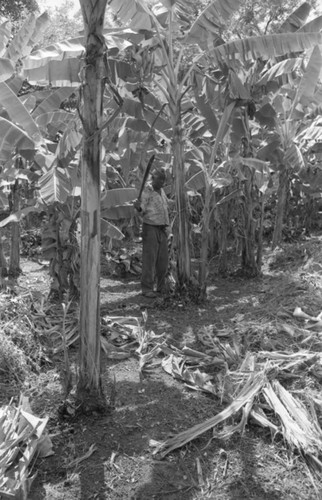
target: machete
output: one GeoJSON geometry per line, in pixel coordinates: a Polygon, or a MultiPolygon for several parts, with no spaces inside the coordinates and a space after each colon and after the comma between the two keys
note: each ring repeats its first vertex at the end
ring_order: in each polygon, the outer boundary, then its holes
{"type": "Polygon", "coordinates": [[[142,194],[147,180],[149,174],[155,157],[154,153],[149,160],[143,178],[139,193],[137,200],[140,201],[141,201],[142,194]]]}

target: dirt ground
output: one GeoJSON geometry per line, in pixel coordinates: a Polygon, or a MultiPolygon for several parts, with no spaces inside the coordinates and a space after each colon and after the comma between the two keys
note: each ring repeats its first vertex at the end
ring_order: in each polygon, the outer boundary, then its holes
{"type": "MultiPolygon", "coordinates": [[[[321,483],[313,480],[305,462],[297,451],[289,449],[281,435],[274,435],[267,429],[258,426],[250,419],[243,434],[237,433],[228,439],[213,438],[211,430],[161,459],[154,453],[153,441],[159,442],[218,414],[226,404],[210,394],[188,388],[183,382],[172,377],[157,364],[144,378],[140,373],[138,356],[134,353],[131,357],[121,360],[109,359],[102,351],[102,367],[104,391],[108,399],[113,401],[113,407],[104,415],[97,414],[77,418],[59,413],[62,396],[61,376],[57,375],[56,369],[61,359],[56,357],[50,365],[46,367],[30,397],[34,413],[40,416],[49,415],[47,429],[52,440],[54,454],[50,457],[37,460],[34,465],[37,475],[29,495],[29,500],[189,500],[213,499],[220,500],[306,500],[322,498],[321,483]]],[[[235,332],[241,345],[253,351],[257,349],[282,351],[295,341],[285,332],[278,331],[277,322],[282,313],[291,316],[295,307],[299,306],[309,314],[317,315],[322,309],[322,238],[316,237],[303,242],[287,246],[273,253],[266,252],[263,274],[260,278],[248,280],[235,275],[220,279],[213,268],[210,276],[207,301],[203,305],[146,299],[140,296],[139,276],[132,275],[123,279],[108,277],[101,278],[101,318],[147,316],[146,328],[157,334],[163,334],[168,344],[178,348],[186,346],[202,351],[204,347],[197,334],[203,326],[211,327],[213,332],[235,332]]],[[[23,260],[23,275],[18,279],[22,291],[48,290],[48,269],[37,262],[23,260]]],[[[297,389],[304,391],[307,383],[314,384],[315,389],[320,388],[320,383],[299,377],[297,389]]],[[[69,349],[71,360],[77,360],[77,343],[69,349]]]]}

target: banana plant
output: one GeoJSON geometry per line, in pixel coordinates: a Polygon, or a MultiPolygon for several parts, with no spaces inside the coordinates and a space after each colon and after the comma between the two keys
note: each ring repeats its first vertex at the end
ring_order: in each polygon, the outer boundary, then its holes
{"type": "MultiPolygon", "coordinates": [[[[182,178],[185,136],[182,131],[180,106],[183,93],[187,92],[189,83],[194,84],[194,68],[198,72],[198,63],[210,76],[205,85],[210,87],[211,76],[215,82],[211,91],[213,95],[217,92],[217,103],[223,103],[212,112],[203,94],[199,92],[195,95],[198,108],[205,116],[209,129],[215,136],[210,163],[214,163],[231,128],[237,128],[235,135],[239,141],[249,128],[249,124],[244,127],[236,127],[236,121],[241,122],[247,113],[253,118],[254,112],[254,97],[249,90],[255,86],[259,68],[267,63],[294,53],[301,54],[321,42],[321,34],[318,29],[320,25],[318,20],[304,27],[310,8],[307,2],[294,12],[285,23],[281,25],[279,33],[238,39],[227,42],[221,36],[225,22],[240,8],[243,2],[231,0],[223,2],[219,0],[210,3],[188,30],[183,40],[185,44],[200,44],[201,51],[185,75],[181,64],[183,49],[179,50],[179,56],[174,50],[174,33],[177,26],[182,24],[180,16],[185,5],[181,1],[162,2],[168,13],[168,17],[164,16],[162,22],[156,16],[157,6],[152,7],[152,11],[139,1],[124,0],[123,2],[110,1],[109,5],[120,16],[122,21],[135,28],[154,28],[160,47],[154,58],[162,61],[163,67],[158,78],[155,78],[155,84],[167,103],[173,132],[172,149],[174,159],[176,180],[176,198],[178,215],[183,213],[182,218],[186,222],[185,203],[182,188],[185,180],[182,178]],[[218,71],[224,76],[229,75],[224,96],[219,95],[218,87],[222,86],[218,77],[218,71]],[[263,62],[254,66],[252,79],[247,83],[239,75],[249,73],[249,66],[259,60],[263,62]],[[136,21],[129,22],[132,17],[136,21]],[[218,110],[220,117],[218,121],[218,110]]],[[[188,246],[186,237],[187,233],[185,223],[179,223],[178,240],[183,246],[180,252],[181,268],[179,272],[185,280],[189,271],[185,264],[190,258],[186,254],[188,246]]],[[[278,70],[285,73],[286,63],[280,66],[278,70]]],[[[205,210],[205,226],[207,226],[207,210],[205,210]]],[[[292,60],[292,69],[293,73],[296,67],[292,60]]],[[[296,64],[300,64],[298,58],[296,64]]]]}
{"type": "MultiPolygon", "coordinates": [[[[63,207],[71,195],[79,197],[80,191],[80,180],[77,174],[82,136],[82,125],[74,110],[70,112],[61,109],[61,104],[73,94],[79,94],[75,84],[79,85],[78,77],[73,79],[75,71],[67,75],[63,71],[57,72],[57,83],[61,85],[69,82],[69,86],[28,93],[22,90],[23,77],[16,77],[0,84],[0,103],[8,119],[4,119],[0,156],[3,160],[10,161],[14,148],[17,153],[27,155],[29,164],[35,172],[32,176],[37,178],[39,196],[34,201],[34,205],[17,210],[2,222],[2,226],[10,222],[18,228],[20,219],[33,210],[38,211],[46,209],[52,205],[63,207]]],[[[81,59],[72,56],[84,54],[84,46],[79,39],[57,45],[48,50],[32,51],[22,48],[23,65],[19,73],[24,77],[31,75],[31,82],[36,81],[37,76],[43,77],[39,70],[53,60],[59,61],[63,58],[72,59],[78,64],[73,66],[79,71],[82,63],[81,59]]],[[[114,240],[125,237],[113,222],[115,218],[129,216],[128,196],[131,191],[132,201],[135,197],[133,189],[124,192],[122,205],[110,209],[105,207],[101,224],[103,234],[114,240]]],[[[129,47],[130,43],[122,38],[107,34],[106,41],[115,43],[110,52],[129,47]]],[[[28,36],[25,28],[14,41],[9,55],[14,59],[23,41],[23,35],[28,36]]],[[[35,18],[29,28],[30,36],[34,36],[35,18]]],[[[10,182],[14,185],[20,173],[16,171],[10,182]]],[[[47,254],[46,240],[43,239],[43,253],[47,254]]],[[[5,176],[9,165],[1,172],[5,176]]],[[[59,247],[57,242],[55,247],[58,253],[59,247]]],[[[17,244],[11,246],[19,249],[17,244]]],[[[119,194],[118,203],[122,199],[119,194]]],[[[121,67],[124,71],[125,62],[121,67]]],[[[110,59],[107,64],[113,64],[110,59]]],[[[143,37],[138,35],[139,40],[143,37]]]]}
{"type": "MultiPolygon", "coordinates": [[[[0,82],[0,102],[10,121],[1,117],[0,129],[2,125],[3,131],[0,146],[0,159],[3,165],[1,174],[1,178],[5,181],[2,185],[2,189],[6,189],[8,193],[10,202],[10,211],[19,213],[21,201],[21,189],[20,184],[26,180],[20,181],[19,177],[29,178],[21,172],[20,165],[25,166],[26,162],[23,157],[31,158],[38,144],[40,139],[37,126],[31,118],[26,109],[5,82],[0,82]],[[15,174],[12,179],[12,171],[15,174]]],[[[12,221],[11,230],[11,248],[9,270],[10,275],[14,277],[18,276],[20,272],[20,230],[18,222],[12,221]]],[[[2,225],[6,222],[2,220],[2,225]]]]}
{"type": "MultiPolygon", "coordinates": [[[[27,177],[24,172],[22,175],[19,166],[24,165],[26,159],[31,159],[35,149],[42,140],[37,126],[27,109],[15,94],[21,87],[22,80],[18,75],[20,64],[20,58],[29,54],[35,44],[39,40],[49,21],[46,12],[40,16],[33,14],[27,17],[21,27],[11,39],[9,35],[9,23],[5,22],[1,26],[0,57],[0,67],[1,71],[0,86],[1,125],[2,129],[0,148],[1,175],[2,179],[2,189],[6,189],[10,197],[11,208],[13,212],[20,212],[20,177],[27,177]],[[9,181],[8,170],[16,171],[15,178],[9,181]]],[[[11,247],[9,271],[11,275],[16,276],[20,271],[20,231],[19,224],[13,219],[11,235],[11,247]]]]}
{"type": "MultiPolygon", "coordinates": [[[[176,218],[175,233],[177,252],[177,270],[178,284],[180,288],[187,288],[191,279],[191,270],[189,236],[188,209],[186,194],[184,187],[185,181],[185,164],[184,166],[186,136],[183,128],[182,113],[182,104],[184,96],[187,91],[191,69],[182,74],[184,49],[182,45],[178,54],[175,47],[177,28],[187,21],[187,5],[179,1],[164,2],[149,10],[144,2],[126,0],[119,2],[112,0],[108,4],[120,18],[123,23],[129,23],[130,27],[137,29],[150,29],[154,31],[157,42],[157,50],[155,42],[150,44],[151,50],[154,55],[155,70],[159,66],[158,74],[153,80],[154,87],[163,100],[167,105],[167,112],[171,126],[171,145],[173,160],[173,170],[175,182],[176,218]]],[[[225,21],[240,2],[218,2],[207,11],[207,15],[220,15],[225,21]]]]}
{"type": "Polygon", "coordinates": [[[302,62],[302,78],[295,80],[293,85],[284,86],[274,96],[272,100],[271,116],[275,123],[271,139],[266,142],[271,155],[272,162],[274,154],[277,161],[277,168],[279,172],[279,182],[277,196],[277,204],[276,219],[273,236],[272,244],[274,248],[280,243],[291,176],[305,168],[307,164],[304,154],[306,148],[301,138],[310,136],[311,146],[315,139],[310,133],[313,124],[310,118],[314,112],[321,104],[321,98],[319,92],[319,75],[322,62],[322,55],[319,47],[315,45],[306,64],[302,62]],[[278,152],[277,159],[274,153],[278,152]],[[275,144],[278,139],[278,146],[275,144]]]}
{"type": "MultiPolygon", "coordinates": [[[[210,88],[211,77],[219,72],[228,75],[228,93],[223,94],[215,89],[223,83],[217,79],[213,88],[217,93],[216,104],[212,110],[203,92],[194,92],[197,109],[205,115],[207,125],[214,137],[211,163],[216,161],[231,128],[236,131],[236,121],[241,122],[241,109],[250,107],[253,98],[246,80],[241,77],[243,64],[252,64],[255,58],[262,58],[263,64],[273,58],[279,58],[291,53],[298,53],[320,41],[321,33],[309,31],[318,28],[318,22],[305,26],[306,6],[297,17],[301,31],[236,40],[226,43],[220,36],[223,26],[243,3],[235,0],[211,2],[187,31],[188,11],[184,12],[185,4],[180,1],[164,2],[163,6],[158,5],[149,10],[145,3],[138,0],[112,0],[108,4],[120,17],[123,22],[138,30],[138,34],[132,30],[131,35],[125,28],[123,39],[120,30],[116,33],[111,31],[104,33],[108,48],[107,61],[113,72],[113,85],[119,85],[123,70],[129,79],[128,83],[122,85],[125,95],[121,109],[133,115],[133,122],[127,119],[124,131],[140,126],[147,131],[154,121],[157,114],[152,109],[156,101],[151,93],[145,94],[143,85],[138,86],[133,75],[133,67],[123,60],[121,65],[112,56],[112,40],[117,39],[123,48],[127,38],[136,36],[136,43],[142,42],[142,48],[133,55],[143,79],[142,84],[147,81],[154,94],[158,93],[159,109],[166,104],[154,125],[155,130],[165,142],[172,145],[172,153],[175,160],[175,179],[178,220],[178,246],[182,245],[182,251],[178,252],[179,283],[189,280],[190,273],[186,194],[183,187],[185,179],[185,144],[187,137],[182,116],[185,110],[183,104],[190,91],[189,85],[195,89],[195,70],[199,65],[207,68],[205,73],[210,75],[205,84],[210,88]],[[176,30],[179,25],[187,33],[183,41],[185,45],[198,43],[203,51],[188,69],[184,70],[184,44],[177,50],[176,30]],[[156,35],[153,39],[144,40],[143,29],[151,29],[156,35]],[[134,86],[138,96],[133,99],[134,86]],[[152,66],[156,75],[151,79],[152,66]],[[210,59],[204,58],[206,51],[210,59]]],[[[55,84],[75,86],[79,85],[79,71],[82,66],[81,55],[84,50],[81,39],[75,39],[69,43],[63,42],[45,50],[35,51],[22,59],[24,75],[34,82],[44,78],[55,84]]],[[[43,118],[33,117],[43,132],[48,116],[44,114],[43,118]]],[[[273,72],[267,64],[264,74],[270,82],[273,72]]],[[[57,115],[57,120],[53,118],[53,130],[62,117],[57,115]]],[[[284,73],[287,65],[277,71],[284,73]]],[[[110,142],[106,139],[106,147],[110,147],[110,142]]],[[[130,136],[126,133],[120,140],[130,136]]],[[[58,176],[51,177],[55,183],[58,176]]],[[[236,137],[241,136],[237,129],[236,137]]],[[[60,168],[53,162],[54,168],[60,168]]],[[[111,104],[110,109],[116,111],[111,104]]]]}
{"type": "Polygon", "coordinates": [[[49,22],[48,14],[45,11],[42,15],[37,16],[33,13],[28,16],[20,28],[12,38],[11,25],[9,21],[1,22],[0,45],[0,81],[2,82],[6,81],[19,72],[21,65],[20,59],[30,53],[34,46],[41,38],[49,22]]]}
{"type": "MultiPolygon", "coordinates": [[[[40,168],[45,166],[45,162],[40,166],[36,161],[40,158],[48,160],[48,142],[42,129],[41,114],[36,115],[39,108],[35,103],[35,117],[28,109],[12,89],[6,82],[0,82],[0,101],[3,112],[11,121],[2,118],[3,124],[6,128],[2,135],[2,142],[0,146],[2,165],[1,177],[4,182],[1,186],[11,186],[11,215],[2,221],[2,227],[11,221],[12,227],[10,274],[17,274],[19,270],[19,243],[20,239],[19,220],[32,211],[40,211],[40,206],[35,197],[33,204],[30,199],[27,206],[23,207],[23,199],[21,187],[21,183],[40,181],[44,182],[40,168]],[[41,154],[40,150],[45,150],[46,154],[41,154]]],[[[47,126],[54,123],[53,117],[49,120],[47,115],[47,126]]],[[[20,90],[18,84],[16,91],[20,90]]]]}
{"type": "Polygon", "coordinates": [[[201,238],[199,264],[198,278],[200,290],[199,296],[202,301],[206,296],[209,258],[209,237],[212,217],[215,210],[216,210],[218,193],[224,188],[231,185],[233,180],[227,170],[225,163],[210,171],[207,167],[209,164],[210,156],[209,147],[207,148],[194,148],[196,166],[199,166],[199,171],[188,179],[185,185],[188,192],[203,192],[202,203],[201,230],[201,238]]]}
{"type": "MultiPolygon", "coordinates": [[[[296,107],[305,91],[306,95],[305,100],[312,99],[321,65],[319,57],[319,49],[317,44],[321,43],[321,17],[306,24],[305,23],[311,7],[305,2],[281,26],[278,34],[253,37],[240,40],[235,40],[225,43],[219,35],[219,22],[215,23],[213,18],[208,15],[208,8],[204,11],[191,29],[190,39],[198,42],[201,48],[207,51],[214,70],[208,69],[209,79],[203,78],[201,88],[206,88],[209,97],[215,103],[217,112],[221,114],[220,124],[212,120],[209,130],[214,130],[216,137],[213,150],[212,161],[216,156],[228,133],[234,140],[230,142],[236,147],[231,148],[231,154],[236,154],[241,144],[238,145],[244,136],[252,143],[252,153],[256,155],[255,141],[257,133],[249,121],[249,117],[259,120],[263,126],[271,126],[272,148],[274,155],[282,150],[272,143],[276,142],[276,128],[275,111],[271,112],[267,102],[256,112],[255,102],[266,97],[259,91],[259,85],[271,83],[273,78],[280,77],[278,85],[274,80],[276,94],[285,82],[292,82],[295,70],[303,69],[303,54],[312,51],[310,62],[306,70],[307,78],[299,88],[293,107],[293,120],[299,119],[299,111],[296,107]],[[221,96],[219,73],[221,72],[221,79],[227,75],[226,95],[221,96]],[[258,79],[259,60],[264,67],[263,76],[258,79]],[[256,132],[252,139],[249,134],[250,126],[256,132]],[[224,102],[224,108],[218,109],[219,102],[224,102]],[[249,71],[252,64],[255,71],[249,71]],[[302,56],[294,58],[294,53],[302,56]],[[283,61],[271,64],[278,59],[283,61]],[[289,59],[283,60],[289,54],[289,59]],[[209,93],[209,86],[213,87],[209,93]],[[216,82],[211,85],[212,79],[216,82]],[[267,107],[270,117],[267,116],[267,107]],[[217,77],[212,77],[213,72],[217,77]],[[251,81],[248,75],[252,75],[251,81]],[[242,113],[242,107],[246,112],[242,113]]],[[[290,137],[290,127],[283,126],[278,129],[283,146],[284,155],[278,157],[279,161],[292,161],[300,159],[300,153],[290,137]]],[[[283,182],[288,177],[284,170],[281,175],[278,195],[281,202],[278,207],[279,218],[276,222],[276,231],[280,230],[280,215],[285,205],[285,190],[283,182]]],[[[256,261],[252,253],[253,242],[244,251],[245,258],[244,267],[256,269],[261,258],[256,261]]],[[[246,227],[250,227],[246,220],[251,220],[248,216],[245,220],[246,227]]],[[[209,109],[207,109],[207,122],[209,125],[209,109]]],[[[272,86],[267,85],[267,91],[272,91],[272,86]]],[[[201,108],[197,99],[199,109],[203,112],[205,105],[201,108]]],[[[194,78],[194,83],[198,82],[198,78],[194,78]]],[[[252,191],[248,189],[246,195],[252,191]]],[[[248,237],[243,240],[247,243],[248,237]]]]}

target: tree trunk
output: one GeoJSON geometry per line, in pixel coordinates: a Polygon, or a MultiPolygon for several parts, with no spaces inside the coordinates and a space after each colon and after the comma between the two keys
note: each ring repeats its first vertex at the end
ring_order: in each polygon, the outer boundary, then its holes
{"type": "Polygon", "coordinates": [[[178,78],[178,71],[174,62],[173,48],[173,41],[172,37],[174,28],[173,21],[173,12],[169,10],[169,28],[167,40],[168,48],[166,49],[164,43],[161,41],[165,58],[167,62],[165,74],[165,78],[167,82],[168,100],[172,132],[173,169],[175,181],[176,207],[177,212],[174,237],[175,238],[177,263],[177,285],[180,291],[187,290],[191,280],[191,264],[190,245],[187,202],[185,190],[184,140],[182,124],[181,109],[182,90],[179,85],[178,78]]]}
{"type": "Polygon", "coordinates": [[[246,178],[244,185],[244,200],[241,206],[241,213],[243,234],[241,264],[243,272],[250,277],[254,277],[258,275],[260,270],[257,263],[255,253],[256,244],[255,237],[255,223],[253,213],[254,208],[253,193],[254,188],[253,184],[252,175],[248,167],[245,167],[243,173],[246,178]]]}
{"type": "Polygon", "coordinates": [[[286,205],[288,190],[288,169],[282,166],[279,176],[279,185],[277,193],[277,203],[275,224],[274,229],[272,243],[272,249],[276,248],[280,243],[282,239],[282,234],[284,217],[286,205]]]}
{"type": "MultiPolygon", "coordinates": [[[[0,285],[1,283],[1,278],[7,277],[8,274],[7,263],[4,253],[2,238],[1,231],[0,229],[0,285]]],[[[0,287],[1,289],[1,285],[0,287]]]]}
{"type": "Polygon", "coordinates": [[[90,411],[104,407],[104,401],[101,384],[100,355],[100,211],[101,136],[100,128],[102,124],[103,108],[104,76],[103,56],[105,47],[103,32],[104,18],[107,0],[97,0],[93,3],[86,0],[80,0],[84,23],[86,52],[84,61],[82,91],[83,101],[80,113],[83,125],[82,176],[81,217],[81,284],[80,307],[80,362],[77,395],[83,410],[90,411]]]}
{"type": "Polygon", "coordinates": [[[185,179],[183,135],[181,115],[180,98],[178,91],[178,83],[173,71],[171,86],[169,107],[173,133],[172,140],[173,162],[173,166],[175,181],[176,205],[177,219],[175,236],[175,240],[177,252],[177,276],[179,289],[185,289],[190,282],[191,274],[191,263],[190,250],[189,231],[187,203],[185,189],[185,179]]]}
{"type": "Polygon", "coordinates": [[[263,245],[263,240],[264,220],[264,216],[265,198],[264,194],[261,193],[259,196],[260,210],[260,214],[258,232],[257,253],[256,260],[258,268],[259,269],[261,269],[262,265],[263,245]]]}
{"type": "Polygon", "coordinates": [[[297,234],[304,226],[305,230],[305,235],[309,236],[314,226],[314,218],[319,210],[317,204],[317,200],[312,198],[306,194],[304,201],[304,224],[300,224],[299,216],[295,216],[294,224],[297,234]]]}
{"type": "MultiPolygon", "coordinates": [[[[10,252],[9,275],[13,277],[13,278],[17,278],[21,272],[20,263],[20,227],[19,222],[11,222],[11,248],[10,252]]],[[[19,184],[17,180],[12,188],[11,193],[11,213],[17,212],[20,208],[19,184]]]]}
{"type": "Polygon", "coordinates": [[[201,300],[206,298],[207,283],[207,279],[209,270],[208,260],[209,250],[209,233],[210,219],[211,211],[210,213],[211,199],[211,187],[207,178],[206,183],[205,198],[202,216],[201,246],[200,253],[199,278],[200,292],[200,296],[201,300]]]}
{"type": "Polygon", "coordinates": [[[177,121],[174,128],[173,135],[173,147],[174,167],[175,183],[177,220],[176,230],[177,267],[178,283],[180,289],[184,288],[189,284],[191,275],[191,269],[190,246],[189,237],[188,214],[186,196],[184,185],[185,185],[184,159],[183,142],[181,123],[180,110],[177,111],[177,121]]]}
{"type": "Polygon", "coordinates": [[[210,219],[209,236],[209,244],[210,258],[212,258],[217,254],[219,250],[218,233],[215,220],[213,214],[212,215],[210,219]]]}
{"type": "Polygon", "coordinates": [[[229,216],[228,218],[229,211],[229,207],[227,203],[219,208],[220,226],[218,229],[219,251],[218,266],[218,273],[222,276],[226,276],[228,269],[227,253],[228,247],[228,238],[229,216]]]}

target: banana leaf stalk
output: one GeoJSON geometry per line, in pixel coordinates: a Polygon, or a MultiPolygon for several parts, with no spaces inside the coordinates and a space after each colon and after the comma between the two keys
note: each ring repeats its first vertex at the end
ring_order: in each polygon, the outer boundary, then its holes
{"type": "Polygon", "coordinates": [[[158,445],[154,451],[154,453],[163,458],[172,451],[183,446],[219,424],[230,418],[246,406],[248,402],[254,398],[261,390],[266,381],[266,377],[265,372],[255,374],[251,374],[248,379],[245,385],[236,398],[230,405],[217,415],[200,424],[198,424],[189,429],[182,432],[158,445]]]}

